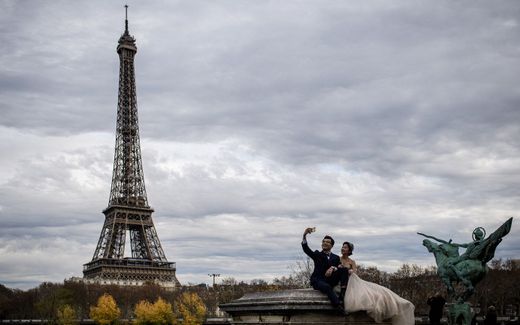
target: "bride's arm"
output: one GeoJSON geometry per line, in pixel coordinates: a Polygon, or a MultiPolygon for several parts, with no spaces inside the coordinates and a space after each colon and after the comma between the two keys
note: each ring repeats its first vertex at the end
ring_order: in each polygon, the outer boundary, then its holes
{"type": "Polygon", "coordinates": [[[352,261],[351,267],[352,265],[352,267],[349,273],[356,273],[357,275],[357,265],[355,261],[353,259],[352,261]]]}

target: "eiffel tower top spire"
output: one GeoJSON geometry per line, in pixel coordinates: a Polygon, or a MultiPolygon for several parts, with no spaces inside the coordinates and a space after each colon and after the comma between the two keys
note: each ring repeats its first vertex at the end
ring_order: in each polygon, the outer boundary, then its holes
{"type": "Polygon", "coordinates": [[[135,39],[130,35],[128,25],[128,5],[125,5],[125,30],[123,34],[121,36],[118,42],[119,43],[118,48],[118,54],[119,52],[120,47],[124,47],[134,51],[135,51],[136,53],[137,49],[135,45],[135,39]]]}

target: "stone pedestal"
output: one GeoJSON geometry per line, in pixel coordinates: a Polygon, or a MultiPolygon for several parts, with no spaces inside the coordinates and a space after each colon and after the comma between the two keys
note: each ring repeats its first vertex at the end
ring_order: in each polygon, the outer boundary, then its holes
{"type": "MultiPolygon", "coordinates": [[[[365,312],[358,312],[350,314],[346,316],[333,308],[330,303],[327,297],[318,291],[311,289],[298,289],[296,290],[287,290],[268,292],[259,292],[247,294],[241,298],[226,304],[220,305],[220,308],[231,315],[232,319],[231,323],[235,325],[249,324],[282,325],[294,325],[315,324],[340,325],[347,324],[355,325],[376,324],[365,312]]],[[[379,324],[392,324],[389,320],[379,324]]]]}

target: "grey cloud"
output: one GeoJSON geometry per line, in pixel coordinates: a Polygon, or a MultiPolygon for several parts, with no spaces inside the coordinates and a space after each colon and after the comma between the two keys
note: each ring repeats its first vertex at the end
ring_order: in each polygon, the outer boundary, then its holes
{"type": "MultiPolygon", "coordinates": [[[[501,3],[440,1],[426,5],[407,2],[377,3],[248,2],[220,1],[211,3],[194,1],[183,3],[130,3],[130,31],[137,39],[136,73],[144,168],[149,200],[157,212],[153,215],[168,258],[177,261],[181,281],[207,281],[207,270],[200,272],[200,261],[221,273],[243,279],[287,275],[287,265],[302,255],[298,244],[304,227],[316,224],[321,234],[334,233],[338,240],[350,238],[357,243],[356,257],[361,263],[393,270],[403,262],[433,264],[414,232],[420,231],[467,241],[474,226],[481,225],[490,230],[518,212],[519,138],[518,48],[520,7],[515,1],[501,3]],[[237,275],[226,263],[228,256],[244,256],[236,264],[256,271],[237,275]]],[[[32,273],[33,261],[7,270],[2,262],[0,282],[26,287],[47,279],[58,281],[70,273],[81,274],[81,264],[88,261],[96,244],[109,191],[117,95],[118,59],[115,48],[123,27],[123,4],[91,1],[82,3],[3,1],[0,16],[0,134],[3,138],[0,177],[0,249],[6,249],[5,261],[18,261],[16,253],[30,258],[49,255],[48,247],[74,247],[74,256],[66,256],[68,263],[62,266],[43,264],[40,272],[32,273]]],[[[518,257],[518,230],[514,227],[497,252],[497,257],[518,257]]]]}

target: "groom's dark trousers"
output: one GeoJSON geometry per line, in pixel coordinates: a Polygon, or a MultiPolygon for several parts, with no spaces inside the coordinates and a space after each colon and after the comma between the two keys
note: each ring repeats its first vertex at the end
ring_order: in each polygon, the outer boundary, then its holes
{"type": "Polygon", "coordinates": [[[342,287],[346,287],[348,280],[348,270],[345,268],[339,268],[329,277],[325,276],[326,271],[332,266],[337,267],[340,263],[340,259],[338,255],[331,253],[327,255],[326,253],[317,250],[313,251],[309,248],[307,242],[304,240],[302,244],[303,251],[314,261],[314,270],[309,281],[314,289],[318,290],[327,295],[333,306],[338,306],[340,303],[339,299],[333,289],[340,282],[342,287]]]}

